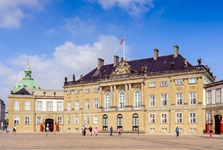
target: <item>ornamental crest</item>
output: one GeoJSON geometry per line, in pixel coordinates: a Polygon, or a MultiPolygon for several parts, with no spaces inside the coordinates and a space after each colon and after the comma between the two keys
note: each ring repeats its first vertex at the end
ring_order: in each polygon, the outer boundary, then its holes
{"type": "Polygon", "coordinates": [[[128,74],[131,73],[130,68],[130,66],[126,60],[121,60],[121,62],[117,65],[116,69],[112,72],[112,76],[113,75],[128,74]]]}

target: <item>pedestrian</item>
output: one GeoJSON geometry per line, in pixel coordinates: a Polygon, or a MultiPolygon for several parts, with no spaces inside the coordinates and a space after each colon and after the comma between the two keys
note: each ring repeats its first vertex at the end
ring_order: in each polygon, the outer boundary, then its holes
{"type": "Polygon", "coordinates": [[[90,126],[89,128],[90,136],[92,136],[92,127],[90,126]]]}
{"type": "Polygon", "coordinates": [[[16,134],[16,126],[14,126],[13,129],[14,134],[16,134]]]}
{"type": "Polygon", "coordinates": [[[213,132],[214,131],[210,129],[209,132],[209,138],[212,138],[213,132]]]}
{"type": "Polygon", "coordinates": [[[112,135],[113,131],[113,127],[111,125],[110,130],[110,136],[114,136],[112,135]]]}
{"type": "Polygon", "coordinates": [[[82,135],[85,136],[86,132],[86,128],[83,124],[82,131],[82,135]]]}
{"type": "Polygon", "coordinates": [[[119,136],[120,134],[121,136],[121,132],[119,127],[117,131],[119,136]]]}
{"type": "Polygon", "coordinates": [[[177,138],[179,135],[179,130],[178,125],[175,130],[177,138]]]}
{"type": "Polygon", "coordinates": [[[97,136],[98,130],[98,128],[96,126],[94,130],[95,132],[95,136],[97,136]]]}

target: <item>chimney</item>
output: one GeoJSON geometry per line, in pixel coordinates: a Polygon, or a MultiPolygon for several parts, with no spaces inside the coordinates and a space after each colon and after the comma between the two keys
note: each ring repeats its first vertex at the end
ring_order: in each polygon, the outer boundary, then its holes
{"type": "Polygon", "coordinates": [[[100,58],[98,58],[98,64],[97,69],[99,70],[104,64],[104,60],[100,58]]]}
{"type": "Polygon", "coordinates": [[[174,56],[175,58],[178,57],[179,52],[179,48],[176,44],[174,47],[174,56]]]}
{"type": "Polygon", "coordinates": [[[118,62],[119,64],[119,57],[115,55],[114,58],[114,64],[113,65],[114,67],[117,66],[118,62]]]}
{"type": "Polygon", "coordinates": [[[154,59],[155,61],[158,57],[159,50],[158,49],[154,49],[154,59]]]}

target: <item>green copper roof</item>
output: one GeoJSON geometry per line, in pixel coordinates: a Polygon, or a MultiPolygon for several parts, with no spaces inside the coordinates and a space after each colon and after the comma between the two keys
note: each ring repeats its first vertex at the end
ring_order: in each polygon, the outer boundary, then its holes
{"type": "Polygon", "coordinates": [[[37,85],[39,84],[35,82],[31,76],[32,71],[31,70],[29,64],[28,64],[26,69],[25,72],[25,77],[19,82],[15,85],[13,91],[14,93],[18,91],[23,88],[30,89],[41,89],[39,85],[37,85]]]}

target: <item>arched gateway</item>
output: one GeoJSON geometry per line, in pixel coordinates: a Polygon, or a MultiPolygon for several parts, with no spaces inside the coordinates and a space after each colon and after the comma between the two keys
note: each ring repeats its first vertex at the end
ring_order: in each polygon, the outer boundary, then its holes
{"type": "Polygon", "coordinates": [[[52,132],[54,131],[54,120],[52,119],[46,119],[45,122],[45,132],[46,130],[47,125],[49,127],[49,131],[52,132]]]}

